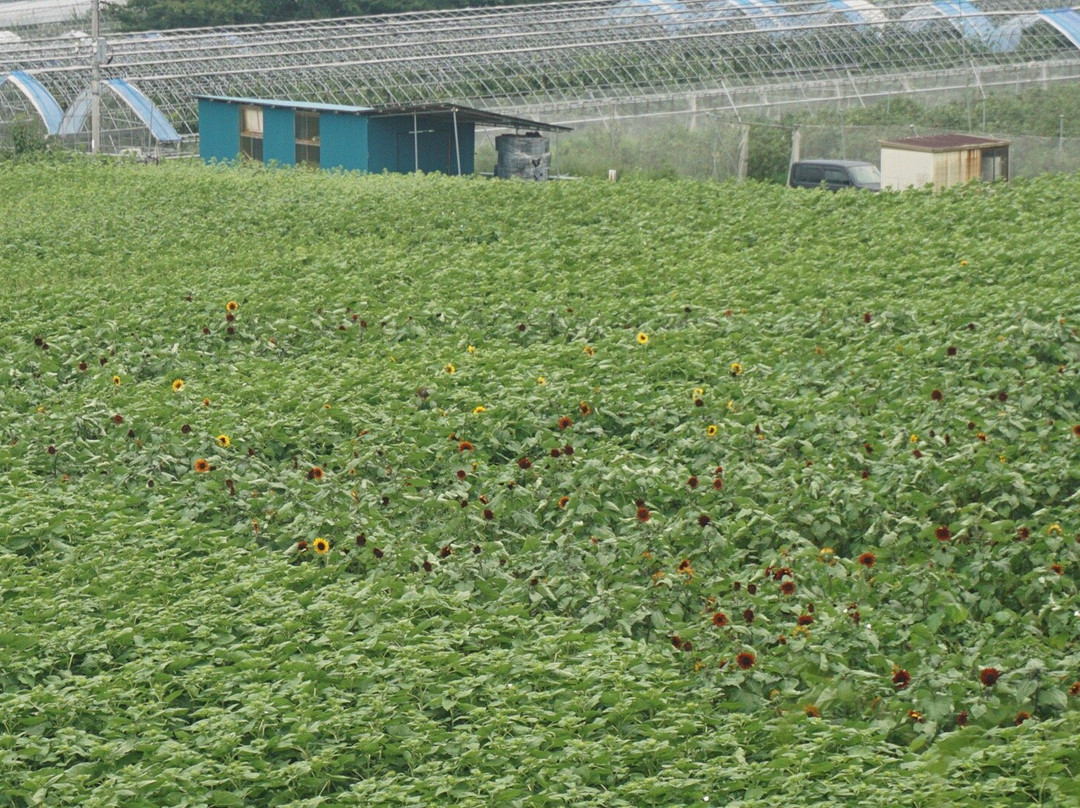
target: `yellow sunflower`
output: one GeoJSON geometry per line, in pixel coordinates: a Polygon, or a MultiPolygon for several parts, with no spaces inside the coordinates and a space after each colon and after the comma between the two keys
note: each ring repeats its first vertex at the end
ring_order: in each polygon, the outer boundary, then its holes
{"type": "Polygon", "coordinates": [[[238,310],[239,305],[235,300],[231,300],[227,302],[225,307],[227,312],[232,313],[238,310]]]}
{"type": "Polygon", "coordinates": [[[738,361],[731,363],[730,368],[731,374],[734,376],[740,376],[743,372],[743,367],[738,361]]]}
{"type": "Polygon", "coordinates": [[[324,555],[328,553],[330,548],[330,544],[325,538],[317,538],[313,543],[313,549],[316,554],[320,555],[324,555]]]}
{"type": "Polygon", "coordinates": [[[121,383],[121,377],[115,374],[112,378],[112,383],[118,387],[121,383]]]}
{"type": "Polygon", "coordinates": [[[231,442],[228,436],[223,434],[217,436],[216,440],[219,446],[223,448],[229,448],[231,442]]]}
{"type": "Polygon", "coordinates": [[[648,334],[644,332],[639,332],[636,339],[638,343],[643,345],[648,343],[650,338],[648,334]]]}
{"type": "Polygon", "coordinates": [[[175,392],[179,392],[183,390],[185,384],[183,379],[177,378],[172,383],[172,390],[175,392]]]}
{"type": "Polygon", "coordinates": [[[453,364],[447,364],[445,367],[445,371],[449,374],[453,374],[457,371],[453,364]]]}
{"type": "Polygon", "coordinates": [[[475,407],[473,411],[474,414],[480,414],[486,411],[486,409],[484,406],[480,405],[480,406],[475,407]]]}
{"type": "Polygon", "coordinates": [[[716,436],[718,432],[718,427],[714,424],[709,424],[706,429],[706,435],[711,438],[716,436]]]}
{"type": "Polygon", "coordinates": [[[205,458],[200,458],[195,461],[193,465],[194,469],[197,473],[204,473],[209,471],[210,467],[209,463],[205,458]]]}

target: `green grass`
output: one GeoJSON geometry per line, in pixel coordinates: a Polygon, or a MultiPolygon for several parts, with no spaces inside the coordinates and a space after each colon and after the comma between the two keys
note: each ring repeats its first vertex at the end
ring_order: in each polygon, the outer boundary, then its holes
{"type": "Polygon", "coordinates": [[[837,194],[676,182],[523,184],[433,177],[372,177],[194,166],[141,167],[61,160],[0,164],[0,353],[0,600],[0,805],[694,805],[811,805],[1070,804],[1079,794],[1077,600],[1080,461],[1080,285],[1075,272],[1076,175],[930,194],[837,194]]]}

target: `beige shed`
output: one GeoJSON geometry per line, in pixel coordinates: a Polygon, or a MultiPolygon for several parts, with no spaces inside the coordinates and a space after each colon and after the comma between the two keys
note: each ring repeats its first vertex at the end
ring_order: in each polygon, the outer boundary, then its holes
{"type": "Polygon", "coordinates": [[[977,179],[988,182],[1008,179],[1010,141],[1006,140],[959,134],[932,135],[881,142],[881,187],[897,190],[913,187],[920,188],[932,183],[935,190],[977,179]]]}

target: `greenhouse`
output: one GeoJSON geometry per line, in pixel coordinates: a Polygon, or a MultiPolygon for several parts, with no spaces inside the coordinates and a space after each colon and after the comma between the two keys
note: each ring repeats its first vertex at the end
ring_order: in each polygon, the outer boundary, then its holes
{"type": "MultiPolygon", "coordinates": [[[[98,51],[112,104],[108,125],[119,131],[144,130],[149,143],[197,135],[197,95],[280,97],[355,106],[449,102],[569,123],[606,104],[651,105],[675,99],[688,108],[739,110],[841,99],[863,104],[868,99],[962,87],[982,91],[1009,83],[1065,81],[1080,78],[1080,15],[1074,9],[1047,9],[1032,0],[950,0],[872,3],[867,0],[585,0],[578,2],[401,14],[280,24],[108,35],[98,51]]],[[[0,88],[0,129],[14,116],[54,109],[40,98],[42,89],[65,114],[65,132],[75,132],[90,83],[94,45],[88,36],[0,40],[0,78],[10,86],[0,88]],[[30,76],[36,84],[32,93],[16,81],[11,76],[30,76]]]]}

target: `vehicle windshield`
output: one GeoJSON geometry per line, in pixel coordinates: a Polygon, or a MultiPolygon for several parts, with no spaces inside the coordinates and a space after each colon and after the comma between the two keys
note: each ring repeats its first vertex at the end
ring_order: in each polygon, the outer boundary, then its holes
{"type": "Polygon", "coordinates": [[[858,165],[850,168],[850,172],[853,177],[856,184],[863,185],[880,184],[880,173],[877,167],[872,165],[858,165]]]}

